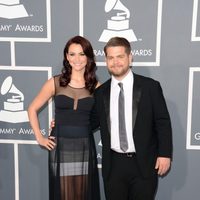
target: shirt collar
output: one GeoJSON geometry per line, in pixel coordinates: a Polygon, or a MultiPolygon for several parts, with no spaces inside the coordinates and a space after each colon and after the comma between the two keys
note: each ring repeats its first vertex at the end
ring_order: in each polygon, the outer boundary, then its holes
{"type": "Polygon", "coordinates": [[[120,81],[116,79],[112,74],[111,79],[112,88],[113,87],[118,86],[119,81],[120,82],[124,84],[122,85],[128,85],[126,86],[131,85],[129,84],[133,82],[133,75],[132,70],[129,70],[128,74],[120,81]]]}

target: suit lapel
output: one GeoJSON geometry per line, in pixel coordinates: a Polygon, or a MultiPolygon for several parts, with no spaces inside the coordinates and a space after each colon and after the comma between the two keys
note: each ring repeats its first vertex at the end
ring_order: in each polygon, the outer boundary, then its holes
{"type": "MultiPolygon", "coordinates": [[[[138,111],[138,106],[140,101],[142,90],[141,84],[140,83],[140,79],[137,75],[133,73],[134,79],[133,91],[133,95],[132,116],[132,126],[134,131],[134,129],[136,120],[138,111]]],[[[103,98],[105,109],[107,120],[106,118],[109,132],[110,132],[110,92],[111,78],[106,84],[103,93],[103,98]]]]}
{"type": "Polygon", "coordinates": [[[104,94],[103,98],[105,109],[107,120],[106,118],[109,132],[110,132],[110,89],[111,79],[106,83],[103,93],[103,96],[104,94]]]}
{"type": "MultiPolygon", "coordinates": [[[[142,91],[139,77],[135,74],[133,72],[134,78],[133,93],[133,107],[132,111],[133,109],[132,116],[132,123],[133,131],[134,129],[136,120],[138,111],[138,107],[141,96],[142,91]]],[[[134,131],[132,132],[134,133],[134,131]]]]}

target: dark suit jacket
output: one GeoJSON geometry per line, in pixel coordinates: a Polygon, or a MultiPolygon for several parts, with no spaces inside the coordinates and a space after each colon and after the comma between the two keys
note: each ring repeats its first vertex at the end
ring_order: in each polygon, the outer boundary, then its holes
{"type": "MultiPolygon", "coordinates": [[[[156,81],[150,78],[145,77],[138,75],[134,74],[133,101],[133,106],[132,110],[133,120],[132,122],[133,126],[133,134],[134,142],[136,150],[136,158],[139,168],[141,172],[144,177],[148,177],[152,175],[155,171],[155,163],[158,156],[163,157],[172,157],[172,134],[170,118],[160,84],[156,81]]],[[[110,79],[99,87],[95,92],[94,96],[95,98],[95,102],[91,117],[93,128],[100,126],[101,137],[102,143],[102,170],[103,178],[106,179],[109,177],[109,173],[111,169],[111,150],[110,143],[111,145],[110,136],[110,93],[111,79],[110,79]]]]}

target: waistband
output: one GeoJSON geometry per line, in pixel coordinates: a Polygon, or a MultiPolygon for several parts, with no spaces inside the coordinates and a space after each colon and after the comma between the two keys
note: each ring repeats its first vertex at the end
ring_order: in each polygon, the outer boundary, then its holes
{"type": "Polygon", "coordinates": [[[51,136],[55,136],[56,137],[58,136],[70,138],[79,138],[88,137],[91,131],[91,128],[88,126],[74,126],[62,125],[58,125],[56,126],[52,129],[51,136]]]}
{"type": "Polygon", "coordinates": [[[136,156],[136,153],[134,152],[129,152],[125,153],[127,152],[123,153],[120,153],[113,150],[111,150],[112,154],[119,157],[124,157],[131,158],[136,156]]]}

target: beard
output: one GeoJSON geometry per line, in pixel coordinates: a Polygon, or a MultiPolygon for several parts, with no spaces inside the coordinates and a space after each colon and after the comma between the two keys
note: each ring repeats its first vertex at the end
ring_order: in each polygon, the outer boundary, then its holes
{"type": "Polygon", "coordinates": [[[115,77],[122,77],[126,75],[130,69],[130,67],[126,67],[128,68],[120,68],[119,70],[111,69],[113,68],[109,69],[108,68],[108,72],[111,74],[109,75],[113,75],[115,77]]]}

